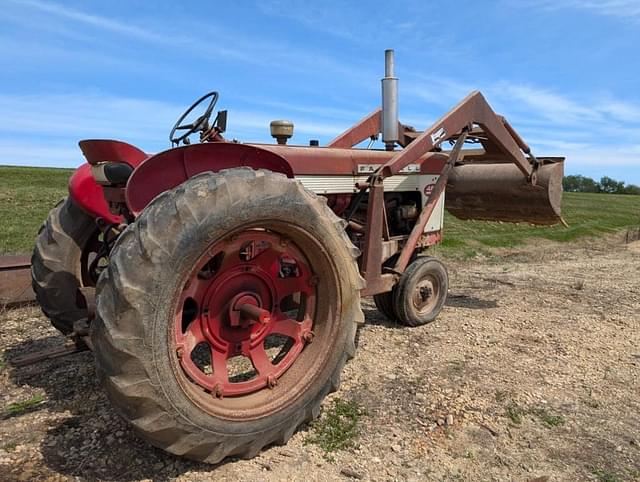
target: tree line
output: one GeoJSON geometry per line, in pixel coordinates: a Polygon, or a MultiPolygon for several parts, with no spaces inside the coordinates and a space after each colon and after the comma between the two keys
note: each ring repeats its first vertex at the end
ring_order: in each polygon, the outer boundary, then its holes
{"type": "Polygon", "coordinates": [[[625,194],[640,195],[640,187],[633,184],[626,184],[622,181],[618,181],[607,176],[602,177],[599,182],[589,177],[579,175],[568,175],[563,178],[563,188],[565,192],[585,192],[596,193],[625,194]]]}

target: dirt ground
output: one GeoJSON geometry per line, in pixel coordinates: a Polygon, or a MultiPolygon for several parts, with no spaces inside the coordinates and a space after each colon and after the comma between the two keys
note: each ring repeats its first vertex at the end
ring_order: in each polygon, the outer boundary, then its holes
{"type": "Polygon", "coordinates": [[[0,480],[141,480],[385,480],[520,480],[525,481],[640,480],[640,242],[625,245],[619,236],[567,244],[544,243],[520,249],[503,250],[490,257],[448,262],[451,289],[447,306],[434,324],[410,330],[383,319],[369,300],[364,301],[367,324],[359,331],[357,356],[346,366],[341,389],[323,404],[327,408],[334,397],[357,402],[367,413],[358,422],[359,435],[352,447],[326,455],[319,447],[305,443],[311,428],[302,428],[286,446],[269,448],[252,460],[229,460],[214,468],[169,456],[139,440],[116,415],[95,382],[92,354],[84,353],[18,369],[10,366],[11,357],[63,342],[36,308],[12,309],[0,314],[0,344],[5,360],[0,371],[0,480]],[[19,413],[10,413],[10,403],[43,400],[19,413]]]}

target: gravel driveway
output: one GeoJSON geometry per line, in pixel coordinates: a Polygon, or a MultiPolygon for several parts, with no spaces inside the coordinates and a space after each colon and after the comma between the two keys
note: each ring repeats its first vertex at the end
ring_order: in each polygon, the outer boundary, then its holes
{"type": "Polygon", "coordinates": [[[0,347],[5,357],[0,369],[0,480],[302,480],[516,480],[540,482],[562,480],[640,480],[640,244],[625,245],[618,235],[608,239],[586,240],[570,244],[543,243],[525,248],[496,251],[492,257],[447,261],[451,278],[448,304],[436,323],[410,330],[383,319],[368,299],[364,303],[367,324],[359,331],[357,356],[346,366],[341,389],[323,404],[328,408],[335,397],[358,404],[365,414],[357,422],[358,435],[351,447],[328,454],[309,441],[313,428],[300,430],[286,446],[267,449],[253,460],[229,460],[215,468],[172,457],[143,443],[116,415],[95,381],[92,354],[87,352],[18,369],[10,366],[11,357],[64,343],[36,307],[13,309],[0,312],[0,347]]]}

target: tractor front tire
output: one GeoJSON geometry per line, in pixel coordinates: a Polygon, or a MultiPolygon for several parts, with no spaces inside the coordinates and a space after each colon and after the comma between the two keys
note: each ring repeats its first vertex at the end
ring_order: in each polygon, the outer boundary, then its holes
{"type": "Polygon", "coordinates": [[[155,198],[118,239],[97,287],[97,316],[91,334],[96,356],[97,375],[116,409],[141,437],[169,453],[214,464],[229,456],[251,458],[268,445],[286,443],[299,426],[317,417],[323,397],[338,388],[343,364],[354,354],[356,325],[364,321],[358,291],[365,285],[357,269],[358,252],[344,232],[345,223],[334,215],[323,199],[306,190],[299,182],[269,171],[240,168],[200,174],[155,198]],[[249,362],[238,374],[236,362],[249,362]],[[278,355],[270,354],[278,343],[278,355]]]}
{"type": "Polygon", "coordinates": [[[448,274],[444,265],[438,260],[432,257],[419,257],[405,269],[393,291],[393,309],[398,321],[407,326],[414,327],[426,324],[434,320],[443,308],[446,301],[448,289],[448,274]]]}
{"type": "Polygon", "coordinates": [[[60,202],[51,212],[39,230],[31,260],[32,285],[39,305],[54,327],[64,334],[72,333],[74,322],[87,317],[87,309],[84,300],[78,293],[78,288],[84,286],[82,272],[83,252],[98,232],[95,220],[76,205],[72,198],[68,197],[60,202]]]}

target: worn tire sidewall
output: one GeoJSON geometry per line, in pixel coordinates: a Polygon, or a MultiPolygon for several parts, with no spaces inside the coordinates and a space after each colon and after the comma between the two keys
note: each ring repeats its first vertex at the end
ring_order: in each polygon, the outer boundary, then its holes
{"type": "MultiPolygon", "coordinates": [[[[354,270],[339,269],[354,261],[347,253],[333,221],[320,213],[312,202],[316,196],[302,190],[291,190],[283,195],[263,198],[259,189],[252,189],[250,178],[244,198],[224,206],[215,206],[200,226],[186,225],[176,234],[175,251],[178,255],[169,256],[165,263],[154,263],[146,298],[147,307],[137,307],[141,312],[154,315],[141,318],[145,337],[139,356],[158,394],[157,403],[178,419],[203,430],[226,436],[256,435],[261,432],[280,430],[280,426],[290,425],[293,416],[326,395],[329,379],[341,364],[347,344],[352,339],[356,324],[348,316],[348,306],[355,280],[351,274],[354,270]],[[213,416],[196,406],[186,394],[176,378],[175,367],[170,358],[176,354],[170,352],[171,342],[168,321],[175,316],[176,303],[186,279],[179,275],[190,272],[196,261],[208,247],[242,225],[264,222],[269,219],[292,224],[306,231],[325,249],[327,258],[338,275],[337,293],[341,299],[342,312],[335,312],[333,348],[313,382],[290,404],[274,414],[251,420],[230,420],[213,416]]],[[[156,203],[163,202],[163,194],[146,208],[136,223],[153,222],[149,217],[156,203]]],[[[117,257],[124,247],[117,246],[112,255],[117,257]]],[[[180,196],[180,186],[174,190],[180,196]]]]}
{"type": "Polygon", "coordinates": [[[400,281],[400,285],[396,289],[395,295],[396,312],[399,313],[401,320],[405,321],[412,326],[417,326],[432,322],[438,315],[442,309],[446,301],[448,290],[448,274],[446,268],[441,262],[434,258],[430,257],[422,257],[413,262],[405,272],[405,276],[400,281]],[[428,275],[434,276],[439,282],[438,302],[428,314],[420,315],[413,305],[412,296],[418,283],[428,275]]]}
{"type": "Polygon", "coordinates": [[[83,211],[70,196],[59,202],[50,212],[38,233],[31,260],[32,285],[38,302],[46,316],[50,318],[54,326],[64,334],[70,333],[73,328],[73,323],[87,316],[87,308],[77,305],[77,289],[82,286],[81,265],[83,251],[91,238],[98,230],[93,217],[83,211]]]}

